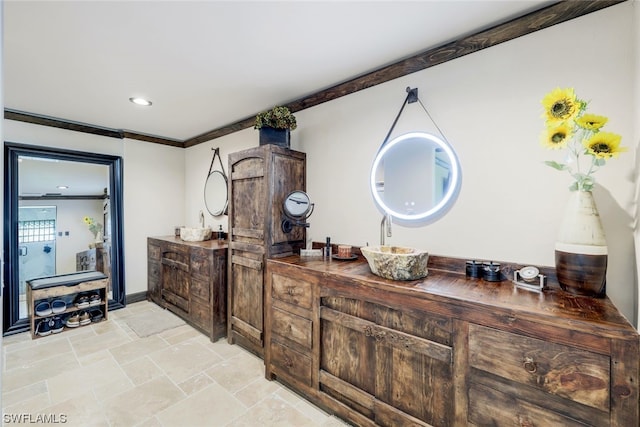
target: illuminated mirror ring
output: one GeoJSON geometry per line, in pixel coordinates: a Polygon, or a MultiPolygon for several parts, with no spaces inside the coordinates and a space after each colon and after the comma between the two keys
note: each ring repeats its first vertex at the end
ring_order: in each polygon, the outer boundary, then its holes
{"type": "Polygon", "coordinates": [[[446,141],[434,135],[424,132],[412,132],[398,136],[387,143],[379,150],[371,168],[370,187],[375,205],[382,213],[391,215],[397,224],[414,227],[425,225],[435,221],[444,215],[450,209],[457,199],[461,184],[461,168],[455,151],[446,141]]]}

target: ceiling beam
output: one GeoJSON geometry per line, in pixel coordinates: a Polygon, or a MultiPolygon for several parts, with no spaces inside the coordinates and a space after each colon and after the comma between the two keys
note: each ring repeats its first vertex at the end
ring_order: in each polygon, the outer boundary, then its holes
{"type": "Polygon", "coordinates": [[[4,108],[4,118],[8,120],[20,121],[33,124],[58,128],[73,131],[120,139],[132,139],[149,142],[178,147],[184,147],[184,141],[150,135],[124,130],[113,129],[77,122],[15,110],[4,108]]]}
{"type": "MultiPolygon", "coordinates": [[[[626,0],[596,0],[594,1],[562,1],[491,28],[426,51],[310,95],[285,104],[293,112],[300,111],[389,81],[496,45],[584,15],[620,3],[626,0]]],[[[255,115],[186,140],[183,144],[186,148],[254,126],[255,115]]]]}

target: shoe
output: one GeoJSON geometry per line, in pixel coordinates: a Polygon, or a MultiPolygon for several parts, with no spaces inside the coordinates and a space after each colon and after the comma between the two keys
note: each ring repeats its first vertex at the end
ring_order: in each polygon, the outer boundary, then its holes
{"type": "Polygon", "coordinates": [[[91,311],[90,310],[89,314],[91,318],[91,322],[95,322],[94,323],[98,322],[102,320],[104,316],[102,311],[98,309],[95,309],[91,311]]]}
{"type": "Polygon", "coordinates": [[[89,305],[91,306],[100,305],[102,301],[100,296],[98,293],[94,293],[89,296],[89,305]]]}
{"type": "Polygon", "coordinates": [[[83,326],[91,323],[91,317],[88,312],[82,312],[80,315],[79,322],[80,326],[83,326]]]}
{"type": "Polygon", "coordinates": [[[53,313],[50,305],[48,301],[41,301],[43,302],[38,303],[35,308],[36,315],[41,316],[47,316],[53,313]]]}
{"type": "Polygon", "coordinates": [[[89,305],[89,300],[88,296],[80,294],[78,294],[75,299],[74,302],[75,306],[79,308],[88,307],[89,305]]]}
{"type": "Polygon", "coordinates": [[[42,336],[46,336],[50,334],[51,330],[50,325],[51,319],[47,318],[45,318],[38,323],[36,330],[36,335],[42,336]]]}
{"type": "Polygon", "coordinates": [[[51,321],[50,324],[50,328],[52,333],[59,333],[63,331],[64,327],[63,321],[62,320],[60,316],[54,316],[51,321]]]}
{"type": "Polygon", "coordinates": [[[67,319],[65,323],[67,327],[72,328],[74,328],[80,326],[80,315],[77,311],[76,313],[72,313],[67,319]]]}
{"type": "Polygon", "coordinates": [[[51,307],[52,313],[61,313],[65,311],[66,309],[66,305],[65,301],[58,299],[56,300],[55,300],[51,303],[51,307]]]}

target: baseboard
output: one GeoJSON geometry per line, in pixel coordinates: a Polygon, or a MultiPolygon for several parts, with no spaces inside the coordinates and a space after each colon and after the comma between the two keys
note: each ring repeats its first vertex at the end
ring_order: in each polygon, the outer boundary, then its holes
{"type": "Polygon", "coordinates": [[[147,293],[148,292],[145,291],[126,295],[126,303],[127,305],[133,303],[139,302],[147,300],[147,293]]]}

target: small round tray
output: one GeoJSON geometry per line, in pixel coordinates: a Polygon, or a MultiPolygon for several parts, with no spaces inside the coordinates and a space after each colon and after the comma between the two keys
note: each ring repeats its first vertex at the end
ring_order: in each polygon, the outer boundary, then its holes
{"type": "Polygon", "coordinates": [[[341,257],[337,255],[332,255],[332,258],[336,260],[340,260],[345,261],[354,260],[358,258],[359,257],[355,254],[350,255],[352,256],[346,257],[341,257]]]}

